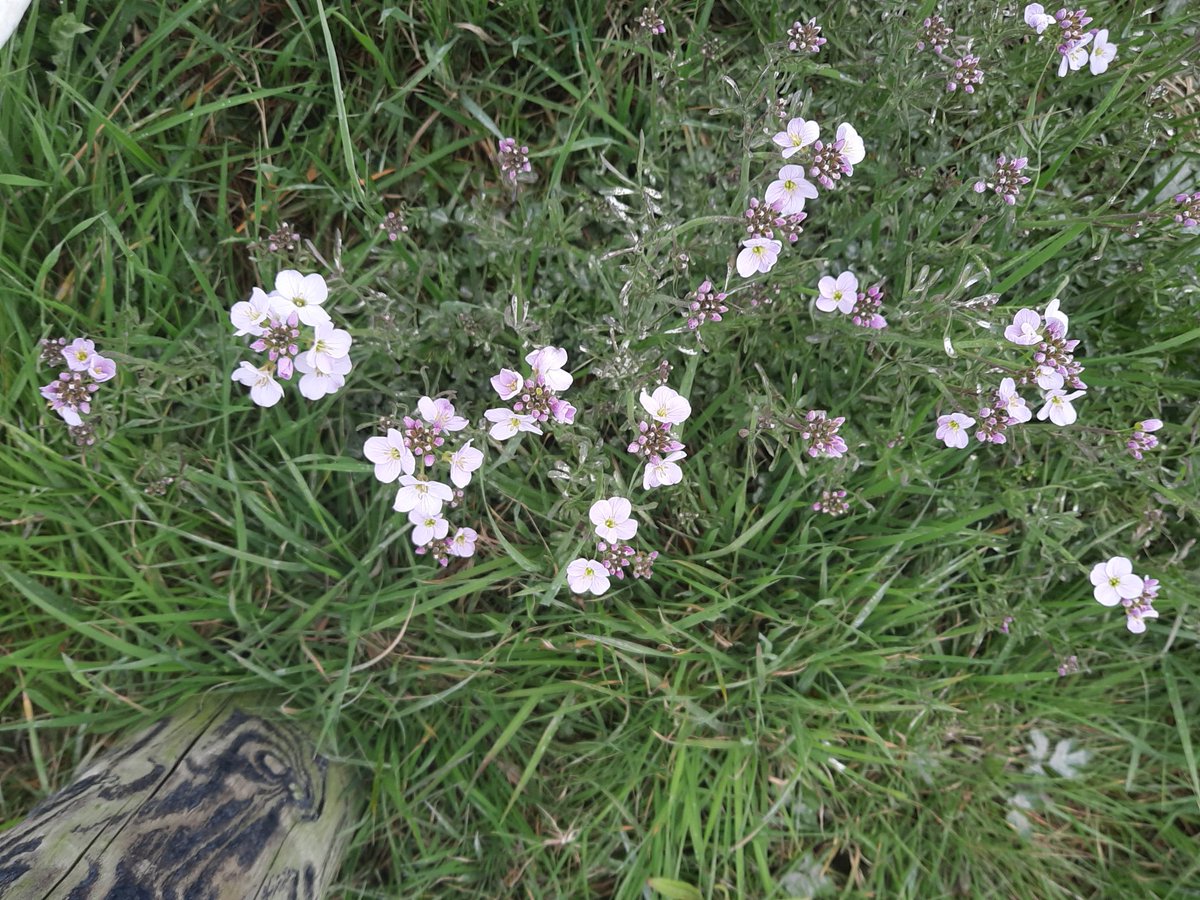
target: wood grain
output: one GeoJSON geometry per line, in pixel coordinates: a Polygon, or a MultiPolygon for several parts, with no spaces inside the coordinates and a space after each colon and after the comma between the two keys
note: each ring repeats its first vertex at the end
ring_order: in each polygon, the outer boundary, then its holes
{"type": "Polygon", "coordinates": [[[359,796],[346,769],[315,753],[312,739],[291,724],[248,713],[229,704],[198,703],[181,714],[154,724],[133,740],[92,764],[70,785],[39,804],[21,824],[0,835],[0,897],[5,900],[319,900],[334,876],[357,815],[359,796]]]}

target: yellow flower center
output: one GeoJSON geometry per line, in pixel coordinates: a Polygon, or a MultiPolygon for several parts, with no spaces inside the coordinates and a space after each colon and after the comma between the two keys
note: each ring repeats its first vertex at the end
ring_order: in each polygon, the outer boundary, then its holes
{"type": "Polygon", "coordinates": [[[784,189],[789,192],[796,190],[796,183],[789,179],[784,181],[784,189]]]}
{"type": "Polygon", "coordinates": [[[605,519],[605,526],[610,529],[615,527],[615,521],[612,517],[605,519]]]}

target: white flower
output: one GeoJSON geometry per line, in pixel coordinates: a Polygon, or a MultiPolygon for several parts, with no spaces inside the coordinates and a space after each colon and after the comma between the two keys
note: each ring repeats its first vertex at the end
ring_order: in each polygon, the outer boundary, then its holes
{"type": "Polygon", "coordinates": [[[409,512],[409,520],[414,526],[412,537],[414,545],[419,547],[427,544],[432,540],[444,538],[448,532],[448,521],[437,512],[425,512],[415,509],[409,512]]]}
{"type": "Polygon", "coordinates": [[[456,414],[453,404],[448,400],[444,398],[433,399],[424,395],[418,402],[418,409],[425,422],[434,428],[451,432],[460,431],[467,427],[468,423],[466,419],[456,414]]]}
{"type": "Polygon", "coordinates": [[[329,320],[329,315],[321,306],[328,298],[328,288],[322,276],[318,274],[303,275],[295,270],[285,269],[278,273],[275,280],[275,290],[272,295],[273,305],[280,318],[285,318],[295,310],[300,321],[306,325],[313,326],[329,320]]]}
{"type": "Polygon", "coordinates": [[[1064,76],[1068,70],[1076,71],[1089,63],[1089,55],[1086,47],[1092,41],[1092,33],[1086,34],[1072,46],[1068,53],[1062,56],[1058,71],[1060,77],[1064,76]]]}
{"type": "Polygon", "coordinates": [[[1095,36],[1089,58],[1090,71],[1094,75],[1099,75],[1107,71],[1108,66],[1117,56],[1117,45],[1107,41],[1108,29],[1101,29],[1095,36]]]}
{"type": "Polygon", "coordinates": [[[848,123],[842,123],[838,128],[835,139],[843,141],[842,156],[851,166],[858,164],[865,158],[865,147],[861,138],[853,127],[848,123]]]}
{"type": "Polygon", "coordinates": [[[1025,7],[1024,14],[1024,21],[1029,27],[1034,28],[1037,34],[1042,34],[1048,26],[1055,23],[1055,19],[1053,15],[1045,14],[1043,5],[1038,3],[1031,3],[1025,7]]]}
{"type": "Polygon", "coordinates": [[[546,346],[531,352],[525,357],[526,361],[532,368],[535,376],[540,376],[545,385],[557,392],[565,391],[570,387],[573,381],[573,376],[562,368],[567,363],[567,354],[564,348],[546,346]]]}
{"type": "Polygon", "coordinates": [[[1144,585],[1143,579],[1133,574],[1131,561],[1124,557],[1114,557],[1103,563],[1096,564],[1090,572],[1089,578],[1094,587],[1093,593],[1096,600],[1106,607],[1115,606],[1123,600],[1133,600],[1141,595],[1144,585]]]}
{"type": "Polygon", "coordinates": [[[1038,421],[1043,421],[1049,418],[1051,422],[1059,426],[1066,426],[1076,422],[1077,414],[1071,402],[1084,395],[1085,391],[1080,390],[1069,394],[1061,389],[1055,389],[1047,392],[1044,397],[1045,403],[1037,414],[1038,421]]]}
{"type": "Polygon", "coordinates": [[[1035,381],[1040,388],[1044,391],[1061,389],[1065,383],[1063,376],[1053,367],[1046,365],[1038,365],[1035,381]]]}
{"type": "Polygon", "coordinates": [[[777,240],[759,237],[746,239],[736,261],[737,270],[742,277],[748,278],[756,273],[764,273],[769,272],[776,262],[783,243],[777,240]]]}
{"type": "Polygon", "coordinates": [[[819,296],[815,302],[817,309],[823,312],[831,312],[835,310],[847,314],[852,311],[857,301],[858,280],[852,272],[847,271],[839,274],[836,279],[830,276],[824,276],[819,280],[818,285],[819,296]]]}
{"type": "Polygon", "coordinates": [[[803,167],[796,165],[784,165],[779,171],[777,180],[772,182],[766,190],[764,197],[767,204],[772,205],[784,216],[802,212],[806,199],[812,199],[818,196],[817,188],[806,179],[803,167]]]}
{"type": "Polygon", "coordinates": [[[468,527],[460,527],[447,544],[447,551],[449,555],[466,558],[473,555],[475,551],[475,545],[479,535],[475,530],[468,527]]]}
{"type": "Polygon", "coordinates": [[[404,442],[402,433],[396,429],[389,429],[386,437],[372,437],[367,439],[364,445],[364,456],[375,465],[375,478],[384,483],[391,483],[397,480],[401,474],[413,474],[415,467],[415,458],[404,442]]]}
{"type": "Polygon", "coordinates": [[[351,371],[352,365],[351,360],[347,357],[329,359],[329,368],[312,366],[305,355],[297,357],[294,362],[295,369],[302,374],[298,387],[302,395],[310,400],[316,400],[339,390],[345,383],[345,375],[351,371]]]}
{"type": "Polygon", "coordinates": [[[789,121],[785,130],[774,135],[773,141],[782,151],[783,158],[787,159],[798,152],[803,148],[815,142],[819,136],[819,125],[814,121],[807,121],[802,118],[794,118],[789,121]]]}
{"type": "Polygon", "coordinates": [[[630,540],[636,533],[639,524],[631,518],[632,506],[628,499],[620,497],[612,497],[605,500],[599,500],[592,504],[589,511],[589,519],[593,523],[597,535],[604,540],[612,542],[630,540]]]}
{"type": "Polygon", "coordinates": [[[272,300],[262,289],[256,286],[252,289],[251,298],[247,301],[240,301],[234,304],[230,311],[231,322],[235,328],[235,336],[241,336],[247,334],[258,336],[263,333],[264,326],[270,319],[272,312],[272,300]]]}
{"type": "Polygon", "coordinates": [[[305,357],[310,368],[333,371],[333,360],[347,357],[352,341],[350,334],[344,330],[335,328],[330,321],[323,321],[314,326],[314,344],[307,352],[305,357]]]}
{"type": "Polygon", "coordinates": [[[602,594],[609,589],[609,575],[607,569],[598,561],[593,559],[579,558],[567,565],[567,579],[571,590],[575,593],[581,594],[589,592],[597,596],[602,594]]]}
{"type": "Polygon", "coordinates": [[[448,486],[439,482],[422,480],[410,474],[404,474],[399,477],[400,486],[392,508],[398,512],[418,512],[424,515],[432,515],[440,513],[444,502],[453,500],[453,490],[448,486]]]}
{"type": "Polygon", "coordinates": [[[478,449],[471,447],[471,441],[468,441],[452,455],[450,461],[450,478],[454,485],[460,488],[464,488],[469,484],[473,472],[481,467],[483,460],[483,453],[478,449]]]}
{"type": "Polygon", "coordinates": [[[665,385],[661,385],[650,394],[643,390],[640,396],[640,404],[654,420],[661,423],[680,424],[686,420],[691,414],[691,407],[689,402],[674,390],[665,385]]]}
{"type": "Polygon", "coordinates": [[[283,388],[266,369],[260,369],[248,362],[243,361],[232,374],[232,380],[249,387],[251,401],[262,407],[270,407],[276,404],[283,396],[283,388]]]}
{"type": "Polygon", "coordinates": [[[496,440],[506,440],[522,431],[540,434],[544,433],[532,416],[515,412],[505,407],[485,410],[485,418],[493,424],[489,430],[489,435],[496,440]]]}
{"type": "Polygon", "coordinates": [[[651,456],[647,463],[643,480],[643,489],[648,490],[655,487],[673,485],[679,483],[682,479],[682,471],[677,462],[688,455],[683,451],[674,451],[665,457],[651,456]]]}

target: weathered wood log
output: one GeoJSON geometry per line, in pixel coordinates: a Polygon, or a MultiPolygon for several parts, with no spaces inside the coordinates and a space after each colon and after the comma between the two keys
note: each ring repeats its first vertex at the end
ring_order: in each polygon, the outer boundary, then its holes
{"type": "Polygon", "coordinates": [[[312,740],[293,725],[244,712],[230,703],[200,703],[154,726],[89,766],[73,783],[40,803],[23,822],[0,835],[0,899],[15,900],[318,900],[334,876],[357,815],[360,797],[346,769],[315,753],[312,740]]]}

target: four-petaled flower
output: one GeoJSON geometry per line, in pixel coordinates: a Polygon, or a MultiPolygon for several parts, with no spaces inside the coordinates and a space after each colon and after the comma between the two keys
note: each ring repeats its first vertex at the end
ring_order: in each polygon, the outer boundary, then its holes
{"type": "Polygon", "coordinates": [[[648,490],[655,487],[673,485],[679,483],[682,479],[682,469],[677,463],[688,455],[683,451],[674,451],[663,457],[656,455],[650,457],[647,463],[643,479],[643,489],[648,490]]]}
{"type": "Polygon", "coordinates": [[[393,483],[403,474],[412,475],[415,470],[416,459],[404,442],[403,432],[389,427],[386,437],[375,436],[367,439],[364,445],[364,454],[368,460],[375,464],[375,478],[384,483],[393,483]]]}
{"type": "Polygon", "coordinates": [[[605,541],[629,541],[636,533],[639,524],[631,518],[632,506],[628,499],[619,496],[595,501],[589,509],[589,519],[594,525],[596,534],[605,541]]]}
{"type": "Polygon", "coordinates": [[[347,357],[352,341],[350,334],[342,329],[335,328],[331,321],[323,321],[314,326],[313,346],[307,351],[306,358],[309,368],[333,371],[333,361],[347,357]]]}
{"type": "Polygon", "coordinates": [[[524,386],[524,380],[516,371],[502,367],[500,372],[491,378],[490,382],[502,401],[506,401],[519,394],[524,386]]]}
{"type": "Polygon", "coordinates": [[[275,280],[275,291],[272,297],[276,314],[283,318],[296,311],[300,322],[311,327],[330,320],[329,314],[321,307],[328,297],[328,288],[324,279],[320,274],[303,275],[296,270],[284,269],[277,274],[275,280]]]}
{"type": "Polygon", "coordinates": [[[1027,346],[1039,343],[1043,338],[1040,330],[1041,322],[1041,317],[1035,310],[1023,308],[1014,315],[1012,324],[1006,327],[1004,334],[1005,338],[1015,344],[1027,346]]]}
{"type": "Polygon", "coordinates": [[[748,278],[757,273],[764,273],[769,272],[776,262],[782,247],[782,242],[777,240],[765,238],[749,238],[743,242],[743,249],[739,252],[736,262],[737,270],[742,277],[748,278]]]}
{"type": "Polygon", "coordinates": [[[425,480],[410,474],[404,474],[399,477],[400,486],[392,508],[398,512],[416,511],[426,515],[434,515],[440,512],[444,503],[452,501],[454,496],[453,490],[448,486],[439,482],[425,480]]]}
{"type": "Polygon", "coordinates": [[[817,309],[823,312],[831,312],[835,310],[848,315],[854,308],[857,300],[858,284],[857,277],[851,272],[847,271],[839,274],[836,278],[829,276],[823,276],[818,283],[819,295],[815,302],[817,309]]]}
{"type": "Polygon", "coordinates": [[[451,480],[456,487],[463,488],[469,484],[473,472],[481,467],[483,460],[483,452],[471,446],[472,441],[468,441],[450,456],[450,474],[451,480]]]}
{"type": "Polygon", "coordinates": [[[448,400],[444,398],[433,399],[427,396],[422,396],[418,402],[418,409],[424,421],[436,430],[442,430],[452,432],[463,430],[469,424],[465,418],[457,415],[453,404],[448,400]]]}
{"type": "Polygon", "coordinates": [[[798,165],[785,165],[779,169],[778,179],[770,183],[766,190],[764,197],[767,203],[774,206],[782,215],[789,215],[803,211],[806,199],[814,199],[819,195],[815,186],[805,178],[805,169],[798,165]]]}
{"type": "Polygon", "coordinates": [[[414,509],[409,512],[409,520],[414,526],[412,537],[413,543],[418,546],[425,545],[434,540],[441,540],[447,536],[449,525],[446,519],[442,517],[438,511],[431,512],[414,509]]]}
{"type": "Polygon", "coordinates": [[[1039,3],[1031,3],[1024,8],[1024,21],[1029,27],[1034,28],[1037,34],[1042,34],[1048,26],[1055,23],[1054,15],[1045,14],[1043,5],[1039,3]]]}
{"type": "Polygon", "coordinates": [[[325,358],[329,366],[311,364],[307,356],[299,356],[294,361],[295,370],[302,374],[298,384],[301,395],[310,400],[316,400],[339,390],[345,383],[345,375],[350,372],[352,365],[348,356],[337,358],[325,358]]]}
{"type": "Polygon", "coordinates": [[[1112,607],[1124,600],[1133,600],[1141,595],[1143,588],[1143,579],[1132,573],[1132,562],[1126,557],[1113,557],[1106,562],[1096,564],[1091,571],[1090,580],[1094,587],[1093,593],[1096,600],[1106,607],[1112,607]]]}
{"type": "Polygon", "coordinates": [[[964,448],[968,445],[968,431],[975,423],[975,419],[962,413],[954,413],[940,416],[937,421],[936,438],[945,442],[947,447],[964,448]]]}
{"type": "Polygon", "coordinates": [[[773,142],[781,149],[783,158],[787,159],[799,152],[805,147],[815,142],[819,136],[819,126],[817,122],[797,117],[790,120],[785,130],[774,135],[773,142]]]}
{"type": "Polygon", "coordinates": [[[574,593],[581,594],[589,592],[598,596],[609,589],[609,572],[599,560],[584,558],[578,558],[568,564],[566,573],[569,586],[574,593]]]}
{"type": "Polygon", "coordinates": [[[643,390],[640,396],[640,403],[656,422],[674,424],[681,424],[691,415],[691,407],[689,401],[666,385],[661,385],[650,394],[643,390]]]}
{"type": "Polygon", "coordinates": [[[83,338],[77,338],[61,350],[68,367],[71,371],[83,372],[87,370],[90,361],[95,353],[95,345],[93,341],[83,338]]]}
{"type": "Polygon", "coordinates": [[[283,388],[274,378],[271,372],[265,368],[261,369],[244,360],[232,374],[232,380],[250,388],[250,399],[256,404],[263,407],[272,407],[283,397],[283,388]]]}
{"type": "Polygon", "coordinates": [[[271,296],[255,285],[252,289],[250,300],[236,302],[230,310],[230,318],[235,330],[235,336],[251,335],[260,336],[272,317],[274,310],[271,296]]]}
{"type": "Polygon", "coordinates": [[[505,440],[515,435],[519,432],[529,432],[537,434],[543,434],[542,430],[532,416],[520,413],[504,408],[494,408],[485,411],[485,417],[493,423],[489,431],[490,436],[498,440],[505,440]]]}
{"type": "Polygon", "coordinates": [[[1093,35],[1089,32],[1072,45],[1062,56],[1057,74],[1061,77],[1065,75],[1068,70],[1076,71],[1089,63],[1089,53],[1087,46],[1092,40],[1093,35]]]}
{"type": "Polygon", "coordinates": [[[1101,29],[1095,35],[1089,57],[1089,65],[1092,75],[1099,75],[1104,73],[1117,54],[1118,45],[1108,42],[1108,29],[1101,29]]]}
{"type": "Polygon", "coordinates": [[[447,543],[446,551],[451,555],[464,558],[474,555],[478,534],[474,529],[467,527],[460,527],[447,543]]]}
{"type": "Polygon", "coordinates": [[[1077,418],[1077,414],[1071,402],[1084,395],[1086,391],[1076,391],[1069,394],[1063,389],[1051,389],[1044,395],[1045,405],[1037,412],[1037,420],[1042,421],[1049,420],[1059,426],[1067,426],[1074,423],[1077,418]]]}
{"type": "Polygon", "coordinates": [[[540,377],[548,387],[557,392],[567,390],[573,382],[573,376],[562,368],[567,360],[566,349],[548,346],[531,352],[525,357],[526,361],[532,368],[535,378],[540,377]]]}
{"type": "Polygon", "coordinates": [[[1002,381],[997,393],[998,405],[1014,423],[1027,423],[1032,417],[1032,412],[1017,392],[1014,378],[1005,377],[1002,381]]]}

